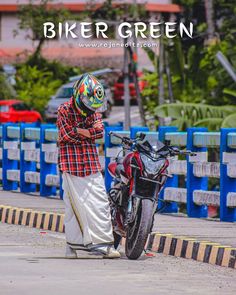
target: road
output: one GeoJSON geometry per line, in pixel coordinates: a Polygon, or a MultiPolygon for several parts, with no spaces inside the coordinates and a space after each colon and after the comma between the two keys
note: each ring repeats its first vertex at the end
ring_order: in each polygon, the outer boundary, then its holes
{"type": "MultiPolygon", "coordinates": [[[[236,248],[236,224],[227,222],[219,222],[219,220],[211,219],[207,219],[189,218],[182,214],[156,214],[154,223],[153,232],[170,233],[176,236],[186,236],[194,238],[198,240],[209,241],[232,246],[236,248]]],[[[50,198],[45,198],[39,197],[33,194],[25,194],[17,192],[5,191],[0,190],[0,204],[15,207],[26,208],[30,208],[37,211],[47,211],[51,212],[64,213],[64,203],[62,200],[50,198]]]]}
{"type": "Polygon", "coordinates": [[[64,234],[45,232],[26,227],[3,224],[0,223],[0,230],[1,236],[0,245],[1,249],[0,256],[0,295],[13,295],[17,294],[32,295],[55,294],[60,295],[65,294],[88,295],[97,294],[108,295],[133,294],[137,295],[176,294],[218,294],[231,295],[236,294],[236,274],[235,270],[211,265],[184,259],[156,254],[156,257],[143,257],[137,261],[128,261],[123,254],[121,260],[85,259],[77,259],[69,260],[63,258],[65,243],[64,234]]]}
{"type": "MultiPolygon", "coordinates": [[[[124,123],[124,106],[113,106],[112,111],[108,119],[103,120],[107,122],[110,124],[115,124],[118,122],[123,121],[124,123]]],[[[139,112],[138,108],[139,107],[134,105],[130,107],[131,126],[141,126],[141,121],[139,112]]]]}

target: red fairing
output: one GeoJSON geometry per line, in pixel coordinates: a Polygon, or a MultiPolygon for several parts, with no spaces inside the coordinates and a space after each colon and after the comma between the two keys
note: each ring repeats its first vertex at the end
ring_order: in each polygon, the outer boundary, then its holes
{"type": "Polygon", "coordinates": [[[134,154],[132,151],[131,153],[127,154],[124,159],[123,161],[124,169],[125,172],[128,178],[131,178],[132,176],[131,161],[132,158],[134,154]]]}
{"type": "Polygon", "coordinates": [[[140,153],[138,152],[134,152],[134,156],[137,162],[140,169],[141,176],[143,173],[142,174],[143,171],[143,165],[140,157],[140,153]]]}
{"type": "Polygon", "coordinates": [[[167,158],[165,162],[165,163],[161,171],[159,172],[161,173],[165,172],[165,171],[168,167],[169,166],[169,162],[167,158]]]}
{"type": "Polygon", "coordinates": [[[108,170],[112,177],[115,177],[115,172],[117,165],[117,163],[115,162],[111,162],[108,166],[108,170]]]}

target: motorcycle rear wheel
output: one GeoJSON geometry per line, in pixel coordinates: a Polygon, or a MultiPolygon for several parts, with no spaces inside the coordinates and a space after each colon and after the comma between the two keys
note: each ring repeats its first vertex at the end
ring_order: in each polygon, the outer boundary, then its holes
{"type": "Polygon", "coordinates": [[[135,219],[133,223],[129,225],[128,226],[125,247],[125,252],[127,257],[132,260],[135,260],[139,258],[143,251],[149,234],[152,222],[153,206],[153,202],[148,199],[144,199],[141,201],[141,205],[138,211],[135,219]]]}

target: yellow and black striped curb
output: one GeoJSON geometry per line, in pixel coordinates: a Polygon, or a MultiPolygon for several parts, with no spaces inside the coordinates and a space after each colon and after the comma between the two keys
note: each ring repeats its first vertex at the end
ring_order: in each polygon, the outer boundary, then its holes
{"type": "Polygon", "coordinates": [[[57,232],[64,232],[64,214],[57,213],[53,212],[49,212],[37,211],[31,209],[19,208],[8,206],[0,205],[0,222],[5,223],[19,225],[23,225],[36,228],[45,230],[49,230],[57,232]]]}
{"type": "MultiPolygon", "coordinates": [[[[222,245],[218,243],[203,241],[199,241],[193,238],[188,237],[176,236],[170,234],[156,233],[152,233],[149,237],[146,247],[147,250],[168,255],[190,259],[216,265],[228,267],[232,268],[236,268],[236,248],[222,245]]],[[[0,205],[0,222],[4,223],[27,226],[45,230],[49,230],[62,233],[65,231],[64,224],[64,214],[53,212],[36,211],[31,209],[19,208],[10,206],[0,205]]],[[[125,244],[125,239],[122,239],[122,244],[125,244]]]]}
{"type": "Polygon", "coordinates": [[[207,241],[199,241],[193,238],[187,237],[181,237],[173,236],[172,234],[152,233],[149,237],[147,244],[147,250],[172,256],[190,259],[215,265],[233,268],[236,268],[236,248],[229,246],[225,246],[218,243],[211,242],[207,241]]]}

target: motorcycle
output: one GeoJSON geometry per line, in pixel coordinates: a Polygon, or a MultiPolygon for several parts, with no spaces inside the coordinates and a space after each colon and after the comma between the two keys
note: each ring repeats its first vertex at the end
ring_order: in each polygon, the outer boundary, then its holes
{"type": "Polygon", "coordinates": [[[110,174],[113,178],[113,182],[108,194],[110,202],[115,248],[117,248],[122,237],[126,238],[125,247],[125,253],[128,258],[133,260],[139,258],[143,251],[149,234],[152,230],[154,219],[154,215],[157,208],[158,196],[164,185],[168,177],[172,177],[167,170],[169,163],[168,158],[174,156],[182,154],[185,155],[194,155],[194,153],[187,151],[183,151],[175,147],[170,147],[170,140],[163,143],[158,141],[155,148],[145,139],[145,134],[141,133],[136,139],[132,139],[120,136],[110,131],[110,136],[118,137],[121,141],[122,149],[113,162],[109,163],[108,170],[110,174]],[[123,154],[122,158],[120,155],[121,151],[123,154]]]}

